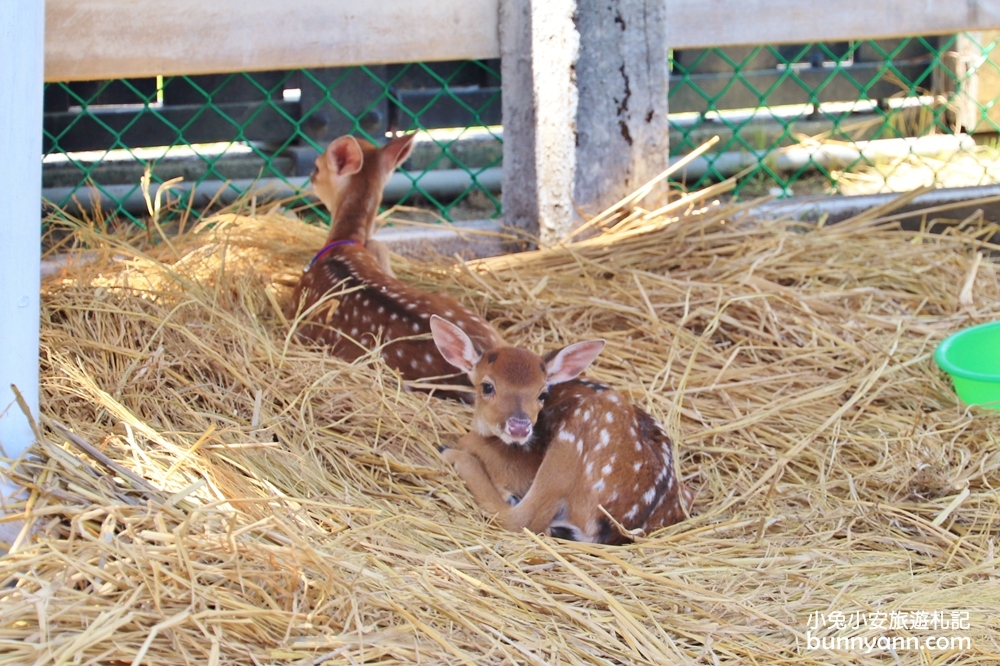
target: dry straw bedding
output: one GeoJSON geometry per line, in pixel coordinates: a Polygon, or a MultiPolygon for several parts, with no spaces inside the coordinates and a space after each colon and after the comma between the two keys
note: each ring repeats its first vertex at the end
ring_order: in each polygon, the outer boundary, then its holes
{"type": "MultiPolygon", "coordinates": [[[[35,531],[0,562],[0,664],[340,664],[999,663],[1000,574],[997,567],[1000,414],[962,408],[930,357],[937,342],[961,327],[1000,318],[998,265],[986,240],[999,230],[975,218],[950,224],[944,234],[900,231],[884,210],[850,222],[813,229],[786,219],[749,219],[743,206],[710,205],[672,217],[639,214],[598,237],[564,247],[462,264],[399,262],[399,274],[408,281],[454,294],[496,323],[510,341],[542,350],[598,335],[609,341],[592,374],[630,393],[675,435],[679,472],[698,492],[693,518],[624,547],[601,547],[501,531],[485,518],[435,449],[459,436],[470,421],[470,408],[406,391],[375,356],[349,365],[294,340],[279,310],[290,282],[322,241],[322,232],[283,214],[221,215],[208,227],[154,245],[79,229],[77,237],[98,249],[94,262],[74,264],[44,284],[42,441],[17,470],[32,494],[22,509],[35,531]],[[970,629],[936,633],[971,637],[971,649],[824,652],[807,648],[810,614],[969,611],[970,629]]],[[[927,631],[826,627],[814,634],[926,636],[927,631]]]]}

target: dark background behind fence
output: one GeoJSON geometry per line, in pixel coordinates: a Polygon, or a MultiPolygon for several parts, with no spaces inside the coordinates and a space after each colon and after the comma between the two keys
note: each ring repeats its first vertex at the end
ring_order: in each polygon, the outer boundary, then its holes
{"type": "MultiPolygon", "coordinates": [[[[182,176],[187,183],[207,185],[263,179],[298,186],[311,171],[315,153],[337,136],[350,132],[380,142],[390,131],[429,130],[406,167],[407,186],[393,200],[422,206],[447,219],[496,217],[502,214],[494,171],[501,166],[502,145],[499,60],[486,60],[47,84],[45,91],[44,148],[44,189],[50,203],[64,208],[95,190],[104,194],[104,213],[141,221],[140,177],[148,165],[155,183],[182,176]],[[447,192],[424,186],[427,173],[443,169],[465,176],[458,188],[447,192]]],[[[996,41],[980,45],[974,35],[681,51],[671,54],[671,154],[684,154],[717,133],[723,139],[696,174],[687,178],[686,187],[697,187],[732,174],[732,154],[756,156],[741,171],[736,196],[842,189],[840,174],[858,167],[879,167],[863,156],[837,170],[812,159],[798,169],[778,169],[769,156],[810,136],[846,143],[932,134],[954,134],[964,128],[995,133],[991,100],[970,99],[963,88],[976,68],[962,61],[962,52],[974,54],[979,71],[993,67],[990,57],[996,41]]],[[[195,195],[195,209],[210,202],[212,186],[195,195]]],[[[994,182],[986,168],[979,182],[994,182]]],[[[305,199],[291,205],[311,206],[305,199]]]]}

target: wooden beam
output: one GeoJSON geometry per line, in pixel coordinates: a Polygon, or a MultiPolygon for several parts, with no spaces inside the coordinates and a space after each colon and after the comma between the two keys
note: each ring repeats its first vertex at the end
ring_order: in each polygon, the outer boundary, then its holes
{"type": "MultiPolygon", "coordinates": [[[[1000,108],[994,102],[1000,94],[1000,54],[996,48],[983,52],[1000,37],[1000,31],[983,31],[960,35],[952,55],[953,62],[948,63],[958,82],[958,94],[954,104],[958,126],[970,133],[995,133],[1000,125],[1000,108]]],[[[946,74],[946,82],[951,84],[950,89],[954,89],[955,85],[946,74]]]]}
{"type": "Polygon", "coordinates": [[[487,58],[499,55],[498,0],[297,0],[293,2],[248,2],[244,0],[129,0],[47,0],[45,79],[51,81],[63,81],[341,66],[366,64],[487,58]]]}
{"type": "MultiPolygon", "coordinates": [[[[46,5],[46,80],[58,81],[265,70],[499,57],[499,0],[369,0],[300,0],[294,3],[250,2],[243,0],[174,0],[166,6],[158,0],[47,0],[46,5]]],[[[666,45],[676,49],[897,37],[1000,29],[1000,3],[988,0],[841,0],[836,3],[802,0],[664,0],[669,16],[666,45]]]]}
{"type": "Polygon", "coordinates": [[[1000,4],[994,0],[842,0],[835,2],[811,0],[665,0],[669,17],[667,39],[670,49],[683,49],[745,45],[841,41],[857,39],[895,38],[918,35],[934,35],[1000,28],[1000,4]]]}

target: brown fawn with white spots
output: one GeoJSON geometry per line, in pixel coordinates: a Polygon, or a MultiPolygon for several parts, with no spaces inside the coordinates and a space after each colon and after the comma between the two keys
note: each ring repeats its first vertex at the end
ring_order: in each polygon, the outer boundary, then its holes
{"type": "MultiPolygon", "coordinates": [[[[326,244],[312,260],[293,291],[288,318],[303,317],[297,335],[307,340],[327,345],[335,355],[350,362],[381,345],[381,357],[407,381],[448,377],[447,383],[468,384],[464,376],[453,377],[455,372],[429,337],[429,318],[435,314],[455,321],[481,350],[501,345],[501,339],[488,323],[445,294],[428,294],[397,279],[390,271],[388,250],[372,237],[384,186],[395,169],[405,161],[413,148],[413,134],[393,139],[380,148],[363,139],[346,136],[334,140],[316,160],[311,185],[330,212],[332,222],[326,244]]],[[[462,395],[441,390],[437,395],[462,399],[462,395]]]]}
{"type": "Polygon", "coordinates": [[[592,363],[604,346],[604,340],[579,342],[542,357],[525,349],[504,346],[481,349],[460,328],[438,317],[432,317],[430,324],[435,342],[445,359],[467,374],[476,391],[472,430],[452,448],[442,448],[445,459],[452,463],[485,513],[497,516],[499,524],[510,530],[528,529],[565,539],[615,544],[628,543],[636,529],[646,533],[685,519],[694,494],[676,478],[669,438],[650,415],[604,384],[576,378],[592,363]]]}

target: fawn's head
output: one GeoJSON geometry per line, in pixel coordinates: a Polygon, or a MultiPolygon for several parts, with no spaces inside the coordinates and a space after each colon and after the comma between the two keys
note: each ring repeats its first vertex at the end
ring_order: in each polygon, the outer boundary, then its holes
{"type": "Polygon", "coordinates": [[[603,339],[574,343],[544,357],[522,348],[503,346],[481,352],[460,328],[437,316],[432,316],[430,324],[434,341],[442,355],[451,365],[468,374],[475,391],[474,416],[474,429],[484,436],[496,436],[507,444],[526,445],[530,441],[534,427],[550,386],[573,379],[586,369],[605,346],[603,339]]]}
{"type": "Polygon", "coordinates": [[[412,151],[414,134],[394,138],[381,148],[364,139],[358,139],[350,135],[337,138],[315,159],[315,169],[310,178],[312,186],[317,195],[330,212],[332,223],[329,240],[353,239],[363,244],[367,242],[374,231],[374,220],[381,202],[383,190],[394,170],[405,161],[412,151]]]}

